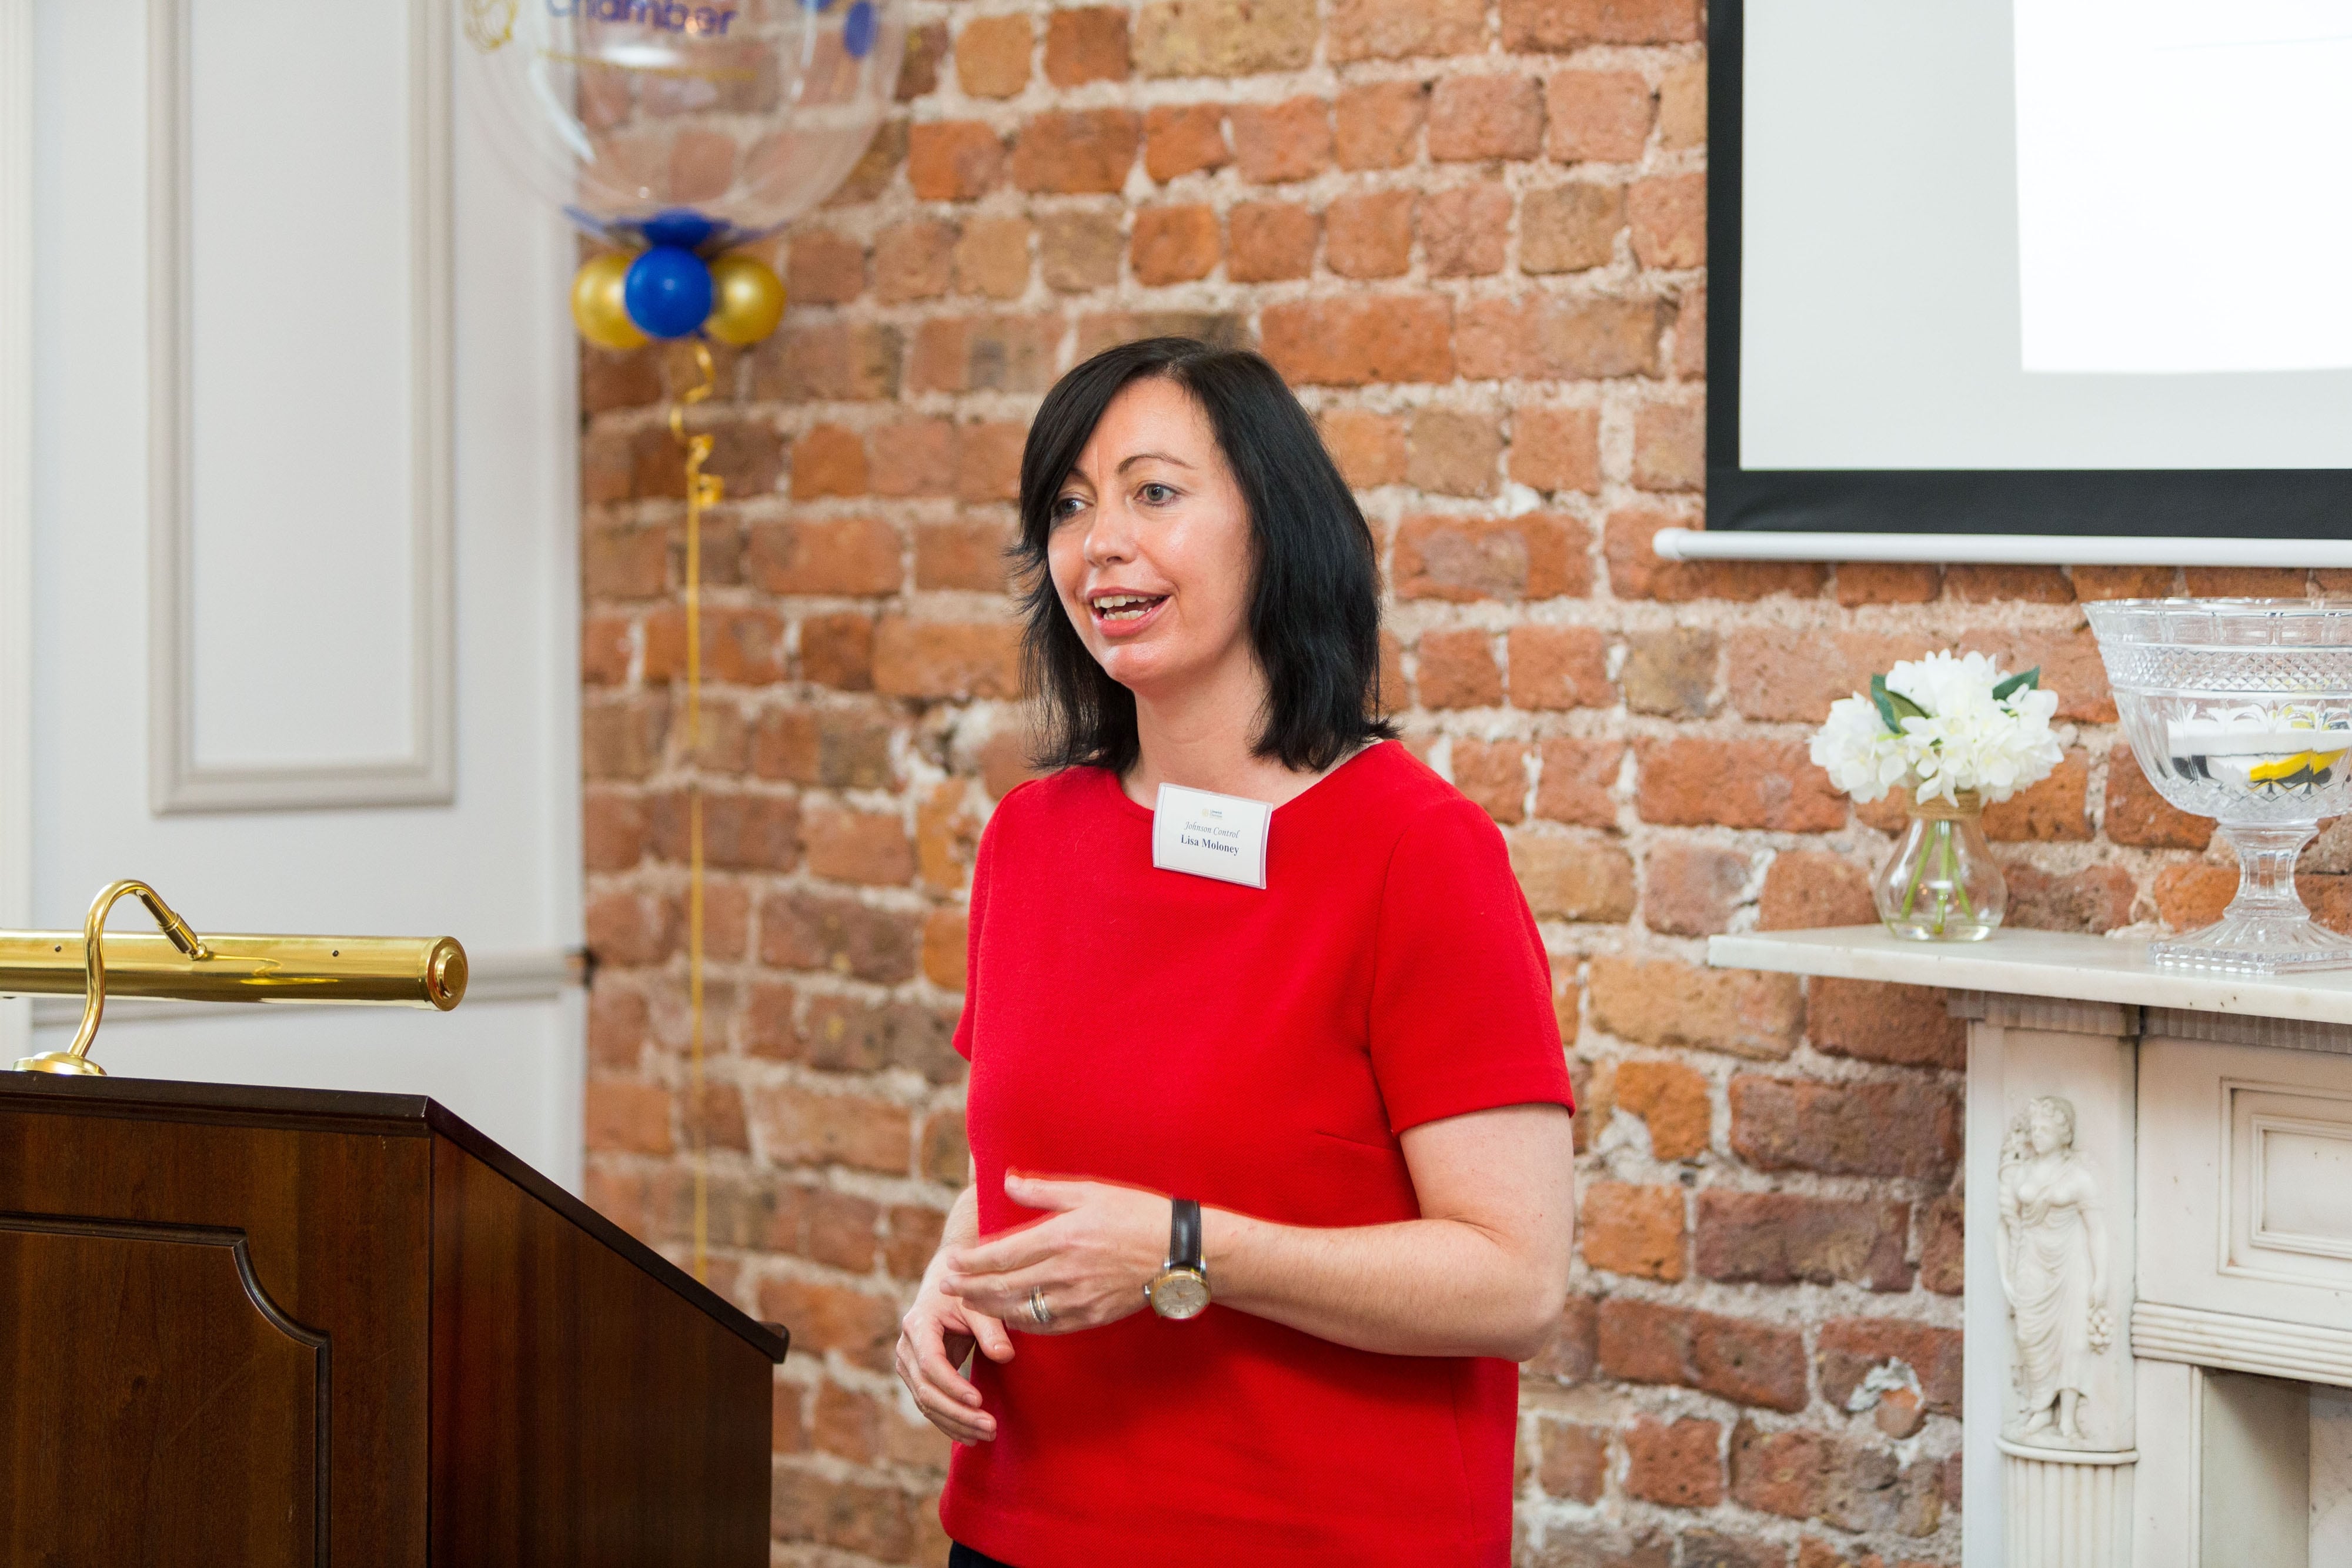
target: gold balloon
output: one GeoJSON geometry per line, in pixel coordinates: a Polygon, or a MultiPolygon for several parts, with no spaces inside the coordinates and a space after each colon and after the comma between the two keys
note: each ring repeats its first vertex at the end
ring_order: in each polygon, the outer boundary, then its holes
{"type": "Polygon", "coordinates": [[[609,350],[626,350],[643,346],[650,340],[629,318],[624,299],[624,284],[634,256],[618,251],[599,254],[583,264],[576,274],[572,289],[572,312],[581,335],[592,343],[609,350]]]}
{"type": "Polygon", "coordinates": [[[786,304],[784,287],[772,270],[751,254],[731,251],[714,259],[709,265],[713,286],[713,305],[703,329],[717,340],[735,347],[749,347],[767,338],[779,324],[786,304]]]}

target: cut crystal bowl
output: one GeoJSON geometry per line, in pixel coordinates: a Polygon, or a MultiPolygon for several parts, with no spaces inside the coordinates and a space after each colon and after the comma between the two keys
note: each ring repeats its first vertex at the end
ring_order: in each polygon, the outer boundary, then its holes
{"type": "Polygon", "coordinates": [[[2163,967],[2259,975],[2352,967],[2352,940],[2315,925],[2294,887],[2294,865],[2321,820],[2352,810],[2352,604],[2294,600],[2121,600],[2086,605],[2126,733],[2143,771],[2167,800],[2181,810],[2213,817],[2240,858],[2241,886],[2219,922],[2189,934],[2150,943],[2150,957],[2163,967]]]}

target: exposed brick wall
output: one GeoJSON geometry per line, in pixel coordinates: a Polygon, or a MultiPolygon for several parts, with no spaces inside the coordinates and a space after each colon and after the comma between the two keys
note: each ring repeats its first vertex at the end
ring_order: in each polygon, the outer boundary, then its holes
{"type": "MultiPolygon", "coordinates": [[[[1412,745],[1501,821],[1550,946],[1581,1100],[1582,1253],[1560,1336],[1523,1385],[1522,1559],[1530,1563],[1746,1568],[1958,1563],[1960,1036],[1932,995],[1701,968],[1706,934],[1869,919],[1864,880],[1900,810],[1853,810],[1804,759],[1808,727],[1890,659],[1951,643],[2042,665],[2079,738],[2053,779],[1992,813],[2019,925],[2092,930],[2206,917],[2232,882],[2203,830],[2155,799],[2121,745],[2078,599],[2167,591],[2301,592],[2302,574],[1996,568],[1667,565],[1649,552],[1653,531],[1701,515],[1704,46],[1696,0],[1176,0],[1057,10],[917,0],[901,108],[841,197],[793,233],[785,267],[795,306],[774,342],[721,361],[723,395],[699,411],[730,497],[708,524],[709,721],[699,758],[682,753],[681,478],[660,405],[682,362],[590,352],[584,373],[586,846],[594,978],[588,1120],[591,1197],[677,1256],[688,1231],[681,779],[699,766],[709,793],[712,1221],[719,1287],[797,1334],[778,1389],[775,1528],[781,1562],[940,1562],[932,1502],[947,1448],[899,1400],[887,1367],[898,1313],[967,1167],[951,1028],[962,980],[964,882],[990,803],[1021,777],[1016,663],[1001,566],[1024,423],[1059,370],[1119,337],[1169,330],[1261,346],[1301,388],[1386,545],[1391,677],[1412,745]]],[[[2351,839],[2312,857],[2314,902],[2352,916],[2351,839]]]]}

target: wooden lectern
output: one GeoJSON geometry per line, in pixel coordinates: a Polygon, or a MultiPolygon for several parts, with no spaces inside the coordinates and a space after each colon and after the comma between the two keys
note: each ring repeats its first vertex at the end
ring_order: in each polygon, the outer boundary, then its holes
{"type": "Polygon", "coordinates": [[[0,1563],[71,1565],[362,1564],[764,1565],[768,1559],[772,1375],[788,1342],[782,1330],[754,1322],[428,1099],[0,1072],[0,1563]]]}

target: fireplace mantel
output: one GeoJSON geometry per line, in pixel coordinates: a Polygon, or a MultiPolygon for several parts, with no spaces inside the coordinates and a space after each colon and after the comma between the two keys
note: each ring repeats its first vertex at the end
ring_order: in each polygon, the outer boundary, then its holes
{"type": "Polygon", "coordinates": [[[1715,966],[1947,988],[1953,1013],[1969,1019],[1963,1547],[1966,1568],[2306,1568],[2352,1559],[2335,1491],[2348,1480],[2311,1456],[2340,1448],[2341,1388],[2352,1388],[2352,971],[2282,981],[2197,976],[2149,967],[2142,945],[2080,935],[2007,930],[1979,945],[1916,944],[1871,926],[1719,936],[1707,948],[1715,966]],[[2335,1523],[2313,1523],[2315,1500],[2335,1523]]]}

